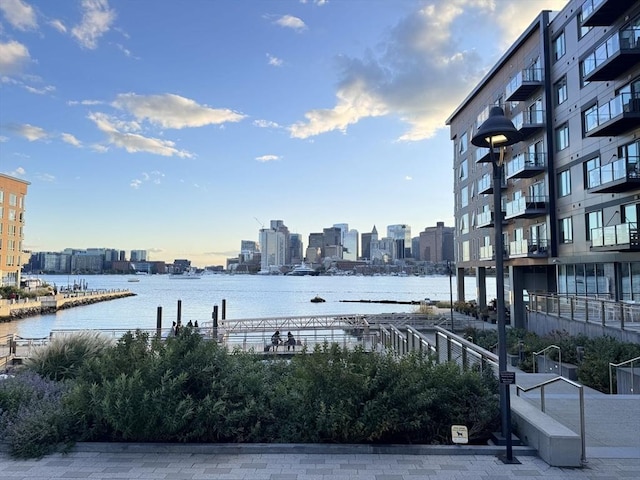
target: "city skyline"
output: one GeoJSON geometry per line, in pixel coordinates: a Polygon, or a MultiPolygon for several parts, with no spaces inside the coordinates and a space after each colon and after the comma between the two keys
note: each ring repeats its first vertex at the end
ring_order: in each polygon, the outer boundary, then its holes
{"type": "Polygon", "coordinates": [[[542,9],[560,10],[566,0],[480,2],[473,0],[368,2],[296,1],[197,2],[184,9],[173,2],[87,0],[63,2],[1,0],[0,5],[0,172],[30,182],[27,198],[24,250],[48,251],[95,246],[121,245],[125,250],[144,249],[155,259],[191,258],[196,266],[222,264],[237,253],[241,240],[257,240],[257,231],[275,217],[285,219],[290,230],[305,239],[321,225],[334,225],[336,218],[363,233],[375,226],[406,223],[419,231],[440,221],[453,226],[453,197],[452,144],[444,121],[506,49],[542,9]]]}

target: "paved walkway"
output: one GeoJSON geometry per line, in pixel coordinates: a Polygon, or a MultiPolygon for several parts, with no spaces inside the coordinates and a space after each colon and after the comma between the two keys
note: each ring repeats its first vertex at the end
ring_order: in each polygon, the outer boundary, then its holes
{"type": "Polygon", "coordinates": [[[586,479],[611,480],[640,478],[640,459],[591,459],[584,468],[552,468],[536,456],[516,456],[521,464],[504,464],[495,455],[416,455],[394,454],[343,454],[332,451],[324,454],[290,453],[268,453],[268,447],[261,453],[190,453],[158,445],[155,453],[121,451],[108,449],[102,452],[85,451],[81,448],[68,455],[51,455],[39,460],[18,461],[9,459],[6,455],[0,455],[0,476],[3,480],[86,479],[173,479],[272,480],[405,480],[428,479],[481,479],[492,480],[521,479],[586,479]]]}

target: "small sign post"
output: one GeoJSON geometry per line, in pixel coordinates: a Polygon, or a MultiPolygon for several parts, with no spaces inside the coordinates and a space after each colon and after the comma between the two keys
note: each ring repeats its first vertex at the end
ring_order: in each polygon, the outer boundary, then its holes
{"type": "Polygon", "coordinates": [[[515,379],[516,375],[515,372],[509,371],[501,371],[499,375],[500,383],[500,384],[507,385],[511,385],[516,383],[515,379]]]}
{"type": "Polygon", "coordinates": [[[468,430],[466,426],[460,425],[452,425],[451,430],[452,442],[455,444],[468,444],[468,430]]]}

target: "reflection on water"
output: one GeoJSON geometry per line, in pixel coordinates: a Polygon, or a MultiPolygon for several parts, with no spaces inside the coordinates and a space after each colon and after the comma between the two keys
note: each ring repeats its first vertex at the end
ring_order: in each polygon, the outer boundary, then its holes
{"type": "MultiPolygon", "coordinates": [[[[417,277],[312,277],[225,275],[208,275],[196,280],[187,281],[171,279],[166,275],[139,276],[140,282],[128,282],[129,276],[117,275],[99,275],[79,278],[60,275],[40,277],[59,288],[84,279],[92,289],[130,289],[136,296],[58,311],[54,314],[31,317],[0,325],[2,329],[26,338],[47,337],[52,330],[71,329],[116,329],[155,328],[159,309],[162,316],[162,326],[168,328],[178,315],[178,304],[180,300],[182,321],[185,325],[189,320],[203,322],[211,321],[214,305],[218,305],[218,317],[222,318],[222,301],[226,299],[226,319],[263,318],[283,316],[397,313],[414,312],[418,307],[414,305],[344,302],[344,300],[379,300],[418,301],[425,298],[448,301],[450,297],[449,278],[441,276],[417,277]],[[317,296],[324,298],[325,303],[310,303],[311,298],[317,296]]],[[[465,284],[467,300],[476,298],[475,277],[466,277],[465,284]]],[[[495,293],[495,279],[487,277],[487,291],[495,293]]]]}

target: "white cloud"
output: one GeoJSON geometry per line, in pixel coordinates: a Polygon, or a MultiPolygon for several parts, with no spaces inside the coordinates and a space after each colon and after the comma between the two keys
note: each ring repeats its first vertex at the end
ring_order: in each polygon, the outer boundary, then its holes
{"type": "Polygon", "coordinates": [[[6,43],[0,43],[0,75],[8,75],[21,72],[24,65],[30,62],[30,55],[26,46],[16,41],[10,41],[6,43]]]}
{"type": "Polygon", "coordinates": [[[9,138],[5,136],[0,136],[0,143],[4,143],[9,141],[9,138]]]}
{"type": "Polygon", "coordinates": [[[67,29],[65,25],[61,21],[57,19],[54,19],[49,22],[49,26],[50,25],[59,32],[62,33],[66,33],[67,29]]]}
{"type": "Polygon", "coordinates": [[[279,67],[283,65],[283,60],[268,53],[266,55],[268,60],[268,64],[271,66],[279,67]]]}
{"type": "Polygon", "coordinates": [[[98,41],[103,35],[109,31],[116,17],[115,11],[109,8],[108,0],[82,0],[83,17],[80,24],[72,28],[71,32],[72,36],[76,38],[82,47],[89,49],[95,49],[98,45],[98,41]]]}
{"type": "Polygon", "coordinates": [[[275,122],[267,120],[261,119],[260,119],[253,121],[253,125],[260,128],[281,128],[279,124],[275,122]]]}
{"type": "Polygon", "coordinates": [[[282,27],[292,29],[298,32],[304,31],[307,27],[304,22],[304,21],[297,17],[290,15],[283,15],[274,21],[274,23],[282,27]]]}
{"type": "Polygon", "coordinates": [[[15,28],[23,31],[37,28],[37,22],[35,13],[33,9],[30,5],[26,4],[20,0],[2,0],[0,3],[0,9],[3,13],[6,20],[15,28]]]}
{"type": "Polygon", "coordinates": [[[135,189],[138,189],[142,183],[142,181],[138,179],[135,179],[131,181],[130,186],[135,189]]]}
{"type": "Polygon", "coordinates": [[[19,167],[12,171],[6,173],[9,174],[7,175],[14,177],[21,177],[25,175],[26,174],[26,170],[22,167],[19,167]]]}
{"type": "Polygon", "coordinates": [[[46,173],[41,173],[43,174],[38,174],[38,178],[42,181],[47,182],[55,182],[56,178],[54,175],[46,173]]]}
{"type": "Polygon", "coordinates": [[[68,133],[61,133],[61,138],[64,142],[77,147],[81,147],[82,143],[73,135],[68,133]]]}
{"type": "Polygon", "coordinates": [[[129,112],[139,120],[147,120],[151,123],[165,128],[180,129],[190,127],[198,127],[215,124],[221,124],[229,122],[239,122],[246,116],[228,109],[215,109],[197,104],[194,100],[172,94],[154,95],[146,96],[130,93],[118,95],[112,105],[129,112]]]}
{"type": "Polygon", "coordinates": [[[293,138],[305,138],[333,131],[347,132],[347,127],[367,118],[393,114],[409,126],[397,140],[403,141],[419,141],[433,136],[438,129],[445,128],[445,120],[483,76],[501,52],[494,50],[479,53],[473,39],[494,35],[498,41],[507,45],[514,41],[533,20],[541,9],[563,7],[567,0],[539,0],[535,2],[515,2],[508,0],[433,0],[398,22],[380,43],[377,57],[370,53],[360,59],[343,57],[338,59],[342,73],[333,107],[313,109],[305,114],[305,120],[288,127],[293,138]]]}
{"type": "Polygon", "coordinates": [[[264,156],[256,157],[257,162],[258,161],[264,163],[272,161],[280,160],[280,157],[276,155],[262,155],[264,156]]]}
{"type": "Polygon", "coordinates": [[[192,158],[193,154],[184,150],[177,149],[174,142],[121,131],[117,128],[119,124],[117,121],[102,113],[93,113],[88,116],[95,123],[99,130],[107,134],[109,143],[124,149],[130,153],[144,152],[169,157],[176,156],[182,158],[192,158]]]}
{"type": "Polygon", "coordinates": [[[25,138],[31,142],[48,138],[49,134],[43,129],[29,124],[13,124],[6,127],[9,128],[8,129],[25,138]]]}
{"type": "Polygon", "coordinates": [[[94,105],[101,105],[106,103],[98,100],[87,100],[77,101],[71,100],[73,101],[68,101],[67,104],[71,106],[80,105],[87,105],[91,106],[94,105]]]}
{"type": "Polygon", "coordinates": [[[25,85],[24,88],[31,93],[42,95],[54,92],[55,91],[55,87],[50,85],[40,88],[32,87],[34,86],[25,85]]]}
{"type": "Polygon", "coordinates": [[[411,176],[407,175],[406,177],[405,175],[405,180],[407,181],[411,181],[414,179],[411,176]]]}

